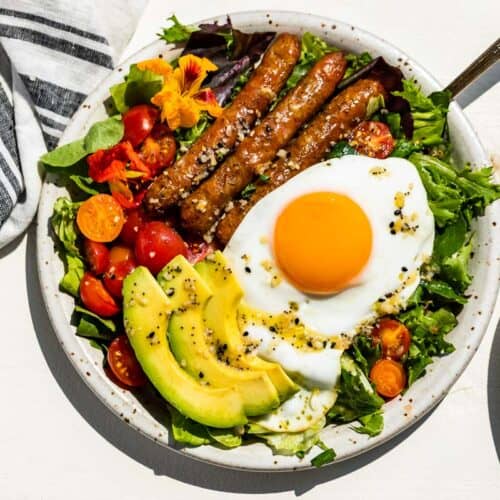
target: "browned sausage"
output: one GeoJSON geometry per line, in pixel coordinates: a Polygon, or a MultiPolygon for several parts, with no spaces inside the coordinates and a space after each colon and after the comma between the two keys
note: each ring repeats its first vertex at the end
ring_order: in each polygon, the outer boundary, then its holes
{"type": "Polygon", "coordinates": [[[227,243],[247,212],[263,197],[303,170],[323,159],[332,144],[340,140],[365,117],[367,106],[370,98],[380,95],[386,96],[384,88],[379,82],[372,80],[360,80],[337,95],[297,138],[283,152],[282,158],[273,163],[266,173],[269,177],[268,183],[260,184],[248,200],[240,200],[223,216],[216,229],[216,237],[223,245],[227,243]]]}
{"type": "Polygon", "coordinates": [[[238,140],[240,141],[249,133],[255,122],[269,107],[275,97],[285,84],[300,56],[300,42],[295,35],[284,33],[279,35],[264,55],[261,63],[252,74],[249,80],[233,101],[220,116],[173,166],[167,169],[152,183],[145,197],[146,208],[151,212],[161,214],[184,197],[206,177],[222,157],[228,154],[238,140]]]}
{"type": "Polygon", "coordinates": [[[306,75],[278,104],[237,148],[234,154],[227,159],[214,173],[210,178],[203,183],[188,197],[181,204],[181,222],[184,228],[200,235],[207,235],[227,203],[237,196],[248,183],[274,159],[278,150],[288,143],[300,127],[316,113],[332,93],[345,72],[346,62],[342,54],[338,52],[329,54],[320,59],[306,75]]]}

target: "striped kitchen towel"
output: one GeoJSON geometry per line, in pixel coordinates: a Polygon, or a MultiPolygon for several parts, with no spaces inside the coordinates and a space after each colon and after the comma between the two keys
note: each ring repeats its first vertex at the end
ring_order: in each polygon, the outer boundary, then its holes
{"type": "Polygon", "coordinates": [[[133,33],[146,0],[4,0],[0,0],[0,249],[25,231],[35,215],[41,188],[41,174],[36,161],[46,150],[54,148],[71,117],[86,96],[112,69],[133,33]]]}

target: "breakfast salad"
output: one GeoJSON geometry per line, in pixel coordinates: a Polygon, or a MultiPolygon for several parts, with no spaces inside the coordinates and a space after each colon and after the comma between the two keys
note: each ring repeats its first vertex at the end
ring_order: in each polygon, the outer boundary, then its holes
{"type": "Polygon", "coordinates": [[[45,154],[39,161],[66,186],[69,196],[57,198],[51,220],[54,241],[66,268],[59,287],[76,298],[72,321],[78,334],[104,353],[104,370],[116,384],[137,391],[150,383],[169,408],[171,434],[178,443],[230,448],[261,440],[277,454],[304,456],[316,447],[312,463],[319,466],[335,459],[335,451],[321,442],[321,431],[326,425],[349,424],[353,432],[375,436],[383,432],[383,405],[408,389],[435,359],[455,350],[446,335],[455,327],[472,279],[468,267],[475,246],[471,221],[500,196],[500,187],[492,182],[492,170],[455,164],[447,123],[450,95],[445,91],[425,95],[417,83],[380,57],[344,52],[311,33],[241,32],[230,23],[183,26],[174,15],[160,37],[183,48],[178,58],[168,61],[162,55],[132,64],[122,82],[112,86],[105,104],[108,118],[92,125],[84,137],[45,154]]]}

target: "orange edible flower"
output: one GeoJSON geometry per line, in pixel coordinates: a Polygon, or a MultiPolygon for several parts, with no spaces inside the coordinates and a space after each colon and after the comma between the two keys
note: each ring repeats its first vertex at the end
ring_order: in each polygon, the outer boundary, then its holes
{"type": "Polygon", "coordinates": [[[138,64],[140,70],[149,70],[164,77],[163,87],[150,101],[161,109],[161,119],[167,122],[170,129],[174,130],[180,127],[192,127],[199,121],[201,112],[206,110],[211,116],[218,117],[223,110],[216,101],[215,95],[210,88],[201,88],[202,83],[209,72],[216,71],[218,67],[208,59],[190,54],[179,58],[178,67],[172,70],[171,66],[161,59],[152,59],[144,61],[138,64]]]}

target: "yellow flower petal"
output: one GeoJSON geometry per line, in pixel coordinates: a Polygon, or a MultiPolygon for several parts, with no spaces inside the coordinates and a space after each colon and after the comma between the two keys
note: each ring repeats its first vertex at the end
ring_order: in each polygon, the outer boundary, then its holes
{"type": "Polygon", "coordinates": [[[200,110],[194,101],[194,100],[189,97],[182,97],[180,107],[179,105],[180,123],[180,127],[190,128],[194,126],[199,121],[200,117],[200,110]]]}
{"type": "Polygon", "coordinates": [[[211,116],[216,117],[220,116],[222,112],[222,108],[217,102],[214,92],[209,88],[204,88],[193,96],[193,99],[200,110],[207,111],[211,116]]]}
{"type": "Polygon", "coordinates": [[[145,60],[136,64],[138,68],[143,71],[148,70],[154,73],[162,76],[166,78],[171,77],[173,73],[173,70],[170,64],[161,58],[152,58],[154,59],[145,60]]]}
{"type": "Polygon", "coordinates": [[[188,53],[188,55],[180,57],[178,62],[179,66],[175,69],[174,74],[181,86],[183,95],[193,96],[199,90],[203,81],[207,77],[208,72],[215,71],[219,68],[207,58],[202,58],[188,53]]]}
{"type": "Polygon", "coordinates": [[[169,128],[174,130],[180,126],[180,118],[179,107],[180,107],[182,98],[178,92],[170,90],[166,84],[163,89],[154,96],[150,101],[161,109],[161,120],[168,123],[169,128]]]}

